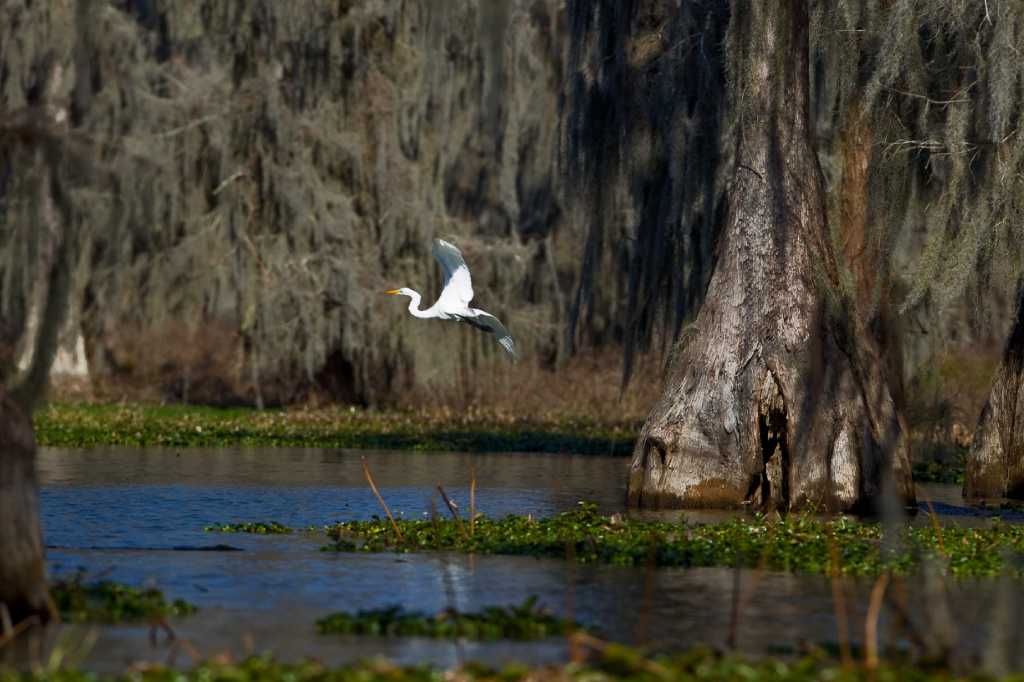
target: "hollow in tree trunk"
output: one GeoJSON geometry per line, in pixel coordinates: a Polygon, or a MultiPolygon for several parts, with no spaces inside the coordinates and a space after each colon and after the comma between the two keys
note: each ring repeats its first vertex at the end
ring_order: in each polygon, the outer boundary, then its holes
{"type": "Polygon", "coordinates": [[[815,507],[838,510],[868,507],[879,500],[885,481],[904,501],[914,498],[905,428],[891,396],[882,363],[870,337],[849,303],[837,298],[838,267],[827,230],[823,180],[809,128],[808,19],[806,0],[734,2],[730,32],[738,62],[732,71],[733,103],[738,112],[736,163],[730,189],[730,205],[706,299],[696,319],[679,340],[667,389],[645,424],[632,461],[628,491],[630,504],[645,507],[729,507],[747,504],[779,509],[815,507]]]}
{"type": "Polygon", "coordinates": [[[969,498],[1024,498],[1024,286],[1019,286],[1014,324],[1004,354],[1002,362],[996,373],[987,402],[981,413],[968,456],[963,494],[969,498]]]}
{"type": "Polygon", "coordinates": [[[22,408],[13,401],[4,389],[0,386],[0,546],[3,550],[0,560],[0,618],[7,617],[10,623],[18,623],[35,615],[45,622],[50,614],[50,604],[44,571],[43,552],[38,513],[38,497],[35,466],[35,443],[31,421],[22,408]]]}

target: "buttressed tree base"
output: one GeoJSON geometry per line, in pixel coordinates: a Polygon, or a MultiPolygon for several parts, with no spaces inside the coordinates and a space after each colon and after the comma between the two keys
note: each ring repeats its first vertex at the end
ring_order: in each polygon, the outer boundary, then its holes
{"type": "Polygon", "coordinates": [[[8,623],[19,623],[34,615],[44,620],[49,612],[49,600],[44,570],[42,541],[39,522],[35,462],[35,442],[30,419],[0,386],[0,549],[0,617],[6,616],[8,623]]]}
{"type": "Polygon", "coordinates": [[[852,308],[838,293],[838,265],[828,237],[823,178],[813,146],[809,120],[808,15],[805,0],[775,0],[734,9],[729,39],[739,67],[732,72],[733,101],[740,113],[734,169],[728,194],[729,210],[704,304],[693,324],[684,331],[675,354],[668,389],[647,420],[634,453],[628,487],[629,503],[644,507],[728,507],[749,504],[778,509],[817,507],[833,510],[861,509],[877,504],[888,479],[892,493],[906,501],[914,499],[906,432],[889,390],[882,362],[852,308]]]}
{"type": "Polygon", "coordinates": [[[981,414],[968,458],[965,475],[964,496],[968,498],[1024,498],[1024,288],[1020,288],[1014,325],[1004,353],[1002,364],[997,371],[988,400],[981,414]]]}

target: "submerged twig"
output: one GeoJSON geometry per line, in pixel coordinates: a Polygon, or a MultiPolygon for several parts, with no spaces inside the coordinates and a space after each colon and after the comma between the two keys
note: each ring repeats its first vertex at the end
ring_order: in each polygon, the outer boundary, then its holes
{"type": "Polygon", "coordinates": [[[371,474],[365,457],[361,458],[365,476],[371,489],[385,512],[399,540],[403,540],[403,536],[388,506],[376,486],[371,474]]]}

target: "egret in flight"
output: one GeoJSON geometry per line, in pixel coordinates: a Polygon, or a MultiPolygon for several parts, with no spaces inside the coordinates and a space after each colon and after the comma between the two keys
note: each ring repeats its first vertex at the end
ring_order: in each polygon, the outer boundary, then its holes
{"type": "Polygon", "coordinates": [[[424,310],[420,310],[421,294],[409,288],[400,288],[383,292],[390,295],[402,295],[410,297],[408,312],[415,317],[449,319],[467,323],[485,332],[493,334],[503,349],[515,358],[518,357],[513,339],[506,328],[497,318],[483,310],[469,307],[474,294],[469,270],[460,251],[453,245],[441,239],[434,239],[432,252],[444,272],[444,285],[441,293],[434,305],[424,310]]]}

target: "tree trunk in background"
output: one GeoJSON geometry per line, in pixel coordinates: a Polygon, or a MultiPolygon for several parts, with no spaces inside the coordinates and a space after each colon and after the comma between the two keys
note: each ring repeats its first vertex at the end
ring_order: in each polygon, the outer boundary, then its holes
{"type": "Polygon", "coordinates": [[[50,604],[45,577],[42,542],[39,522],[37,484],[35,466],[35,443],[30,419],[0,386],[0,549],[0,603],[5,607],[12,622],[17,623],[34,615],[45,621],[50,615],[50,604]]]}
{"type": "Polygon", "coordinates": [[[682,333],[666,392],[649,417],[634,452],[628,490],[630,505],[648,507],[730,507],[747,503],[769,508],[792,509],[815,505],[835,511],[863,507],[877,501],[889,474],[893,492],[907,500],[914,498],[906,435],[883,374],[883,366],[863,325],[826,292],[837,290],[838,268],[827,232],[823,181],[809,129],[808,20],[806,0],[734,2],[731,36],[741,61],[734,71],[734,103],[740,113],[737,136],[736,166],[730,190],[730,209],[704,305],[693,325],[682,333]]]}
{"type": "Polygon", "coordinates": [[[868,328],[885,362],[886,376],[891,394],[899,410],[904,408],[904,377],[903,356],[898,326],[893,318],[889,298],[890,281],[887,258],[883,252],[882,233],[869,224],[869,184],[873,145],[875,141],[872,122],[859,99],[855,99],[848,107],[844,126],[838,139],[843,171],[839,191],[839,218],[843,260],[853,279],[855,302],[860,319],[868,328]]]}
{"type": "Polygon", "coordinates": [[[970,498],[999,497],[1024,498],[1024,282],[1019,287],[1015,321],[1004,354],[1003,361],[996,373],[988,400],[981,414],[968,457],[965,475],[964,496],[970,498]]]}

